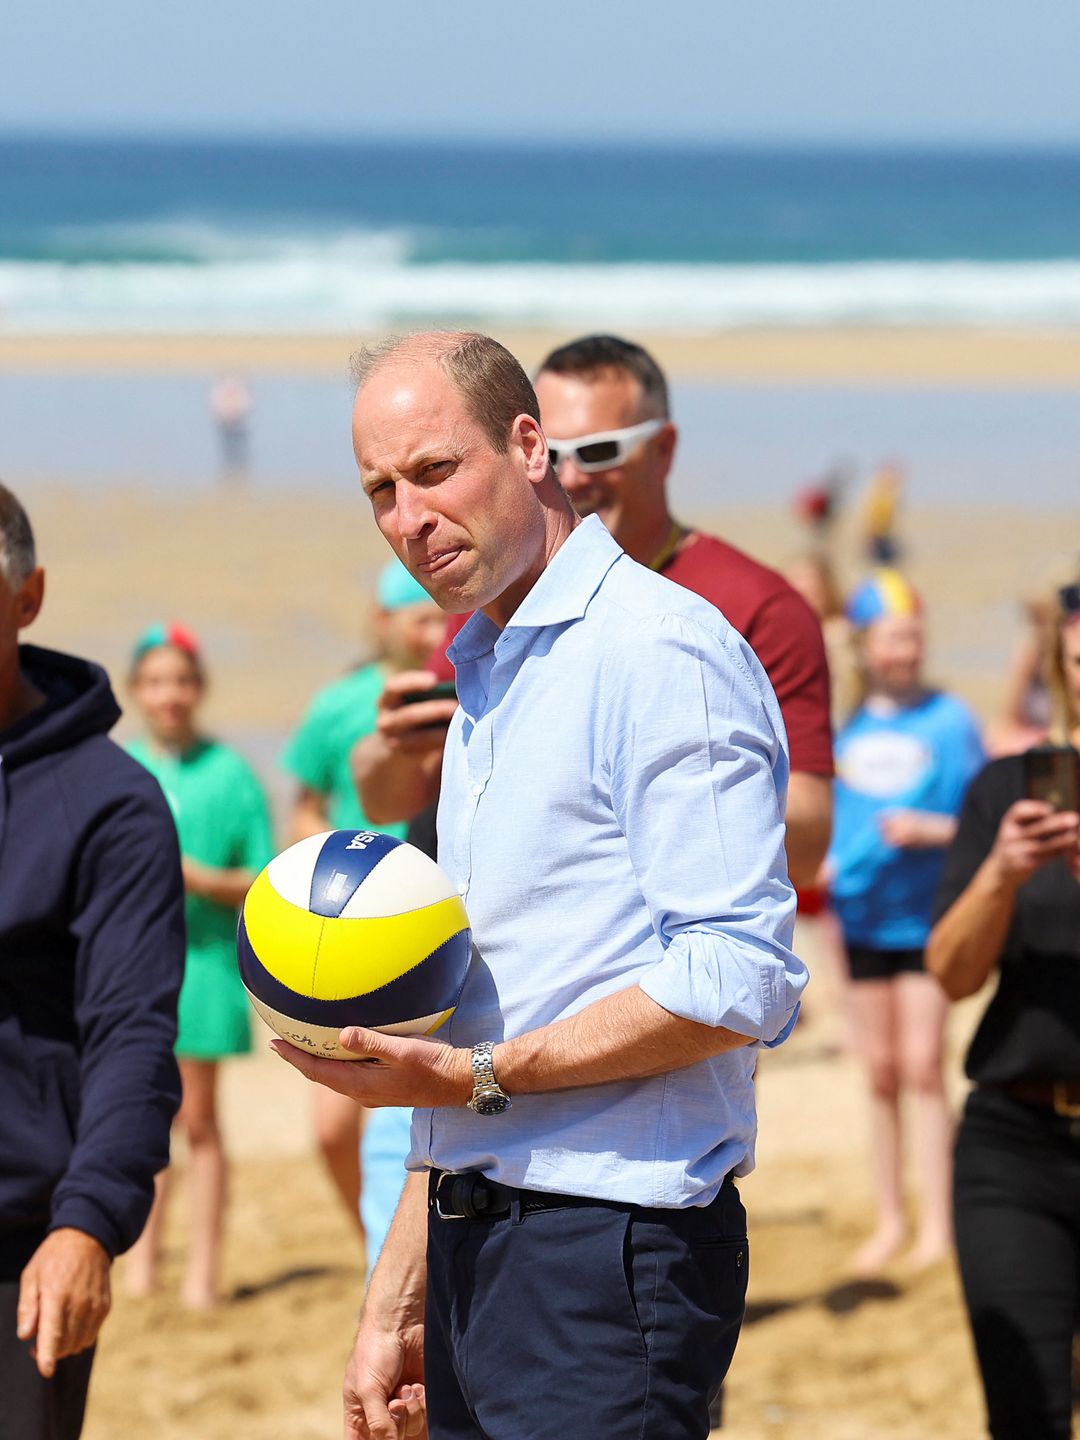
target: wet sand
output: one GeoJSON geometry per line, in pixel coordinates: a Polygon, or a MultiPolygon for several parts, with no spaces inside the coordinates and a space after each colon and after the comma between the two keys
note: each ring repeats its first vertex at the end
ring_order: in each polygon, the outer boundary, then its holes
{"type": "MultiPolygon", "coordinates": [[[[1059,386],[1080,381],[1080,334],[981,330],[859,329],[739,330],[698,335],[636,334],[672,375],[682,378],[738,380],[867,383],[1059,386]]],[[[347,374],[350,352],[367,337],[356,335],[138,335],[0,335],[0,371],[31,371],[172,373],[236,368],[252,372],[347,374]]],[[[496,332],[527,367],[535,365],[555,345],[568,339],[565,332],[536,330],[496,332]]]]}

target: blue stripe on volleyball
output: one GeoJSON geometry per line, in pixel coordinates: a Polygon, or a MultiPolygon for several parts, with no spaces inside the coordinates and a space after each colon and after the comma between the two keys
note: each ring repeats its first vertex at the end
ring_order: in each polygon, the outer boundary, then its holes
{"type": "Polygon", "coordinates": [[[240,974],[246,989],[269,1007],[300,1022],[342,1028],[352,1025],[369,1027],[399,1023],[456,1008],[465,981],[471,956],[471,932],[467,927],[444,942],[408,972],[372,992],[342,999],[324,1000],[299,995],[275,979],[261,963],[250,945],[242,915],[238,924],[237,949],[240,974]]]}
{"type": "Polygon", "coordinates": [[[403,842],[377,831],[336,830],[327,837],[319,853],[313,870],[308,908],[314,914],[328,918],[338,918],[349,900],[384,856],[403,842]]]}

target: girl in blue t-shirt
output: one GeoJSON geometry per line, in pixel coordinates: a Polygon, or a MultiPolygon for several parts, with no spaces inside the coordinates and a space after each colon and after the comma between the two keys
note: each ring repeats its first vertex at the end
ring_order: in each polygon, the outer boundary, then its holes
{"type": "Polygon", "coordinates": [[[878,1210],[877,1229],[855,1256],[854,1267],[862,1275],[876,1272],[901,1249],[906,1229],[902,1189],[900,1095],[904,1089],[912,1093],[918,1111],[922,1207],[911,1263],[923,1267],[945,1256],[951,1245],[950,1202],[952,1123],[944,1093],[942,1055],[947,1002],[936,981],[924,972],[923,957],[938,878],[967,784],[984,762],[977,726],[966,708],[952,696],[927,688],[923,678],[924,634],[919,597],[907,581],[894,570],[880,570],[856,589],[847,603],[864,695],[837,737],[833,840],[827,864],[832,898],[847,946],[855,1043],[867,1065],[871,1093],[873,1174],[878,1210]]]}

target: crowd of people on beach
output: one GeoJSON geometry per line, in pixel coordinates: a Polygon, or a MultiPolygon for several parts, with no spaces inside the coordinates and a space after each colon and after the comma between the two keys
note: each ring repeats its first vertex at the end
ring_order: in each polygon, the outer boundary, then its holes
{"type": "MultiPolygon", "coordinates": [[[[906,571],[901,532],[902,467],[890,461],[873,476],[842,554],[837,517],[850,511],[852,476],[842,468],[795,496],[809,544],[779,572],[672,515],[667,490],[679,443],[663,370],[641,345],[598,334],[558,347],[540,365],[533,384],[555,487],[594,546],[601,526],[631,561],[718,609],[755,658],[747,683],[775,697],[781,746],[771,761],[786,867],[798,904],[794,942],[776,941],[783,956],[813,950],[843,1011],[843,1041],[864,1063],[876,1221],[850,1264],[856,1276],[878,1276],[909,1244],[901,1122],[909,1096],[917,1126],[918,1220],[906,1263],[915,1270],[958,1257],[993,1440],[1061,1440],[1072,1432],[1072,1342],[1080,1311],[1080,736],[1080,571],[1025,600],[1026,634],[1003,680],[1003,713],[984,727],[958,697],[927,679],[925,604],[906,571]],[[957,1128],[945,1091],[948,1002],[977,993],[993,974],[1000,978],[966,1058],[972,1089],[957,1128]]],[[[98,667],[28,645],[20,638],[42,605],[42,575],[24,507],[0,485],[0,1073],[14,1097],[0,1121],[0,1433],[21,1440],[79,1435],[94,1343],[108,1306],[108,1267],[124,1251],[124,1288],[136,1298],[157,1288],[171,1123],[185,1137],[188,1253],[180,1298],[193,1309],[217,1305],[228,1168],[217,1115],[219,1066],[251,1048],[249,1007],[235,967],[235,916],[250,883],[280,845],[331,830],[383,830],[442,859],[456,846],[455,819],[439,801],[447,736],[461,720],[447,682],[475,685],[476,621],[445,610],[399,557],[382,568],[370,604],[371,658],[314,695],[279,760],[293,790],[289,817],[275,838],[264,782],[239,752],[204,732],[200,712],[212,659],[182,622],[154,622],[133,638],[126,693],[141,730],[122,756],[104,737],[119,713],[98,667]],[[48,861],[46,828],[63,840],[48,861]]],[[[385,1294],[402,1246],[387,1239],[406,1179],[406,1156],[425,1161],[404,1103],[371,1108],[325,1083],[313,1086],[313,1135],[363,1251],[375,1297],[385,1294]]],[[[405,1366],[379,1389],[354,1359],[348,1435],[423,1434],[424,1386],[405,1366]]],[[[701,998],[659,1001],[691,1023],[778,1045],[794,1022],[805,977],[789,960],[786,1001],[755,1033],[721,1008],[706,1022],[701,998]]],[[[738,1150],[711,1187],[679,1191],[670,1207],[727,1205],[738,1150]]],[[[658,1437],[702,1435],[703,1409],[671,1399],[684,1427],[640,1431],[658,1437]]],[[[250,402],[222,391],[216,411],[222,428],[246,426],[250,402]]],[[[388,348],[360,369],[360,393],[401,360],[388,348]]],[[[524,1435],[440,1419],[432,1435],[524,1435]]],[[[673,1358],[649,1404],[690,1385],[673,1358]]],[[[666,693],[640,691],[651,714],[679,700],[678,671],[666,693]]],[[[751,1113],[718,1117],[717,1144],[753,1122],[751,1113]]],[[[718,1390],[704,1386],[712,1424],[722,1422],[718,1390]]],[[[736,870],[726,842],[706,864],[736,870]]],[[[641,824],[631,792],[614,812],[641,824]]],[[[579,1195],[621,1200],[585,1180],[579,1195]]],[[[732,754],[735,740],[718,736],[714,756],[732,754]]],[[[383,500],[364,475],[378,521],[383,500]]]]}

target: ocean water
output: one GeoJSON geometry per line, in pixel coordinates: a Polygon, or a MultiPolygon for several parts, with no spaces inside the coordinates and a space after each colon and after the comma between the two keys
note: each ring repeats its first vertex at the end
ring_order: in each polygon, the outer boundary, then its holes
{"type": "Polygon", "coordinates": [[[759,325],[947,325],[1080,327],[1080,152],[934,153],[551,147],[10,139],[0,140],[0,327],[10,333],[81,330],[355,330],[449,322],[690,330],[759,325]]]}

